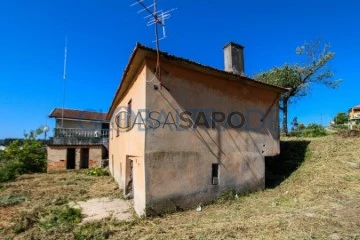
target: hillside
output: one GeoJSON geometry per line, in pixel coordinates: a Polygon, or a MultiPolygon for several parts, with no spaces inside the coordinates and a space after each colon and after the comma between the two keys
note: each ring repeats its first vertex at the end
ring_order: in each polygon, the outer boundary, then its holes
{"type": "Polygon", "coordinates": [[[4,199],[12,194],[28,196],[22,203],[10,206],[0,205],[0,236],[6,236],[17,239],[28,239],[32,237],[36,239],[100,239],[104,238],[117,239],[334,239],[360,239],[360,138],[342,138],[334,135],[322,138],[308,139],[284,139],[282,145],[283,152],[280,159],[270,159],[267,165],[267,173],[268,187],[265,191],[243,196],[233,200],[219,201],[213,205],[205,206],[201,212],[193,210],[181,212],[166,216],[135,220],[130,222],[118,222],[110,220],[77,226],[60,225],[56,227],[44,228],[35,222],[22,232],[14,233],[15,225],[24,220],[24,210],[30,211],[29,220],[35,212],[45,213],[47,207],[55,206],[54,202],[59,201],[58,205],[65,204],[69,200],[77,200],[110,195],[115,196],[119,193],[110,177],[90,177],[80,173],[72,173],[33,175],[27,175],[19,178],[16,182],[4,184],[0,191],[0,199],[4,199]]]}

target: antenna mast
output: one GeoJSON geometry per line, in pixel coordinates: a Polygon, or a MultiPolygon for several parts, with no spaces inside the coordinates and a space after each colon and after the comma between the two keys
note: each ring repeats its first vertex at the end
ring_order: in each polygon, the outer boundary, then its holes
{"type": "Polygon", "coordinates": [[[65,97],[65,91],[66,75],[67,58],[67,36],[65,37],[65,41],[64,58],[64,64],[63,81],[63,96],[62,111],[61,128],[63,128],[64,113],[65,97]]]}
{"type": "Polygon", "coordinates": [[[155,0],[154,1],[151,5],[147,6],[144,2],[146,0],[135,0],[137,1],[129,6],[141,5],[143,9],[139,10],[138,13],[147,12],[150,14],[146,16],[145,15],[144,19],[149,19],[147,23],[147,26],[155,25],[155,39],[154,41],[156,45],[157,56],[156,71],[156,75],[159,79],[161,84],[161,78],[160,57],[160,50],[159,41],[164,39],[168,36],[166,36],[165,23],[165,19],[167,19],[171,17],[170,11],[171,12],[177,9],[176,8],[166,11],[161,10],[157,10],[157,1],[155,0]],[[162,35],[159,39],[159,26],[162,27],[162,35]],[[153,12],[149,9],[153,7],[153,12]]]}

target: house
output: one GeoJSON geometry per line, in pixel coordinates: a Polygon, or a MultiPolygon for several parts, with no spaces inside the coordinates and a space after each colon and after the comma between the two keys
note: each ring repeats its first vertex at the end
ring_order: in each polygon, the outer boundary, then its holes
{"type": "Polygon", "coordinates": [[[356,124],[357,121],[360,121],[360,105],[359,105],[357,106],[356,106],[348,110],[349,121],[350,125],[351,126],[355,124],[356,124]]]}
{"type": "Polygon", "coordinates": [[[103,165],[105,160],[108,159],[108,144],[109,122],[105,120],[106,114],[98,112],[69,109],[56,108],[50,113],[49,117],[55,119],[56,123],[54,131],[54,135],[52,139],[52,143],[47,146],[47,152],[48,160],[47,168],[48,172],[72,169],[81,169],[95,167],[99,167],[103,165]]]}
{"type": "Polygon", "coordinates": [[[242,192],[262,190],[265,185],[265,157],[279,155],[280,150],[279,129],[279,98],[285,89],[259,82],[244,76],[244,64],[243,47],[233,42],[224,47],[225,71],[220,70],[159,51],[159,58],[156,50],[138,44],[133,52],[106,118],[110,123],[109,152],[109,167],[112,175],[127,196],[134,197],[134,208],[138,215],[163,212],[192,207],[215,198],[225,191],[232,189],[242,192]]]}

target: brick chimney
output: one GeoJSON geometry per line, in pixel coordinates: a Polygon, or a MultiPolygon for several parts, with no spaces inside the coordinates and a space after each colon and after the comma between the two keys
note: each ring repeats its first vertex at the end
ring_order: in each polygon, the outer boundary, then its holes
{"type": "Polygon", "coordinates": [[[245,75],[244,68],[244,57],[243,50],[244,52],[244,47],[238,44],[231,42],[224,47],[224,59],[225,71],[229,72],[243,76],[245,75]]]}

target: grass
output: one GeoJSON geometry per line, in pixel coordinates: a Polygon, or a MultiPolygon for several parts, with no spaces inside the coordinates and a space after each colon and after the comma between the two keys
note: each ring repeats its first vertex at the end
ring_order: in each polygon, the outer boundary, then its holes
{"type": "Polygon", "coordinates": [[[0,207],[6,207],[19,204],[24,202],[25,201],[29,199],[29,197],[25,195],[10,195],[8,196],[1,196],[0,199],[0,207]]]}
{"type": "Polygon", "coordinates": [[[72,172],[48,174],[32,174],[19,176],[16,181],[2,184],[2,188],[0,192],[0,239],[7,237],[11,239],[16,236],[17,239],[72,239],[76,226],[77,221],[73,221],[66,216],[78,216],[79,213],[68,207],[68,203],[72,201],[81,201],[93,198],[110,197],[118,197],[120,192],[112,178],[108,176],[87,176],[84,171],[72,171],[72,172]],[[67,222],[71,224],[63,224],[67,222]]]}
{"type": "Polygon", "coordinates": [[[29,196],[29,199],[21,203],[0,208],[0,236],[19,239],[328,239],[335,234],[343,239],[360,239],[360,169],[351,167],[348,162],[360,163],[360,138],[344,138],[334,135],[320,138],[304,139],[286,138],[282,144],[282,154],[280,158],[267,160],[267,180],[271,182],[266,190],[236,198],[233,192],[224,193],[220,201],[208,206],[203,207],[203,211],[198,212],[194,209],[160,217],[139,219],[129,222],[118,222],[109,219],[81,225],[73,224],[63,224],[58,222],[49,228],[44,228],[39,223],[59,215],[54,209],[65,209],[68,201],[109,195],[116,196],[119,192],[110,177],[92,177],[80,172],[71,172],[67,173],[26,175],[14,182],[3,185],[4,189],[0,193],[0,197],[16,194],[29,196]],[[21,220],[25,223],[22,231],[14,232],[15,223],[21,220]],[[80,195],[81,190],[87,191],[80,195]]]}

